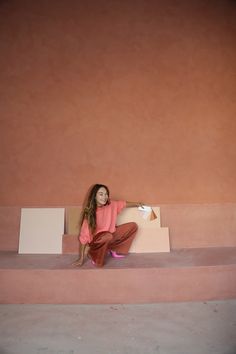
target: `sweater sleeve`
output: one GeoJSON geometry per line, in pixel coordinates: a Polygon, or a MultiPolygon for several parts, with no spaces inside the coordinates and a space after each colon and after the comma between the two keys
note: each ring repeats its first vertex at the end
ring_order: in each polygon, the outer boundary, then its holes
{"type": "Polygon", "coordinates": [[[116,201],[117,207],[117,214],[121,212],[123,208],[124,209],[126,206],[126,201],[116,201]]]}
{"type": "Polygon", "coordinates": [[[91,232],[90,232],[88,224],[87,219],[83,219],[85,220],[83,221],[79,236],[79,241],[80,239],[81,244],[85,244],[90,243],[92,239],[91,232]]]}

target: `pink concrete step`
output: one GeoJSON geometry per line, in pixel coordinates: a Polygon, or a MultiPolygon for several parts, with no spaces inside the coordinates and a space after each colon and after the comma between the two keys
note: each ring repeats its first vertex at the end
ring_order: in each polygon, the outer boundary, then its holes
{"type": "Polygon", "coordinates": [[[65,254],[78,254],[79,247],[78,236],[74,235],[64,234],[62,237],[62,253],[65,254]]]}
{"type": "Polygon", "coordinates": [[[87,304],[128,303],[147,303],[171,301],[204,301],[236,298],[236,247],[224,248],[188,249],[176,250],[169,253],[143,254],[131,254],[120,260],[108,258],[105,266],[101,269],[96,268],[88,261],[80,268],[75,268],[71,265],[76,255],[19,255],[14,252],[0,252],[0,302],[6,304],[17,303],[87,304]]]}

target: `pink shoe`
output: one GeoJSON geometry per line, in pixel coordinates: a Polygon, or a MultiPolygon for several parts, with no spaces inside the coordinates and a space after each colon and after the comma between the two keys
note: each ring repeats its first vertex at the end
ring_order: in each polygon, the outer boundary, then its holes
{"type": "Polygon", "coordinates": [[[126,256],[124,255],[115,253],[117,252],[115,251],[110,250],[110,253],[113,258],[123,258],[126,256]]]}
{"type": "Polygon", "coordinates": [[[92,259],[90,255],[88,254],[87,256],[93,265],[97,265],[96,264],[92,259]]]}

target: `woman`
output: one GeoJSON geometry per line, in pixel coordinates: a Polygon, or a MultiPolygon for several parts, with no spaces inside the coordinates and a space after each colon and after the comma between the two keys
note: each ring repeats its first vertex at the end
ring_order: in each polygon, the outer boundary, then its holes
{"type": "Polygon", "coordinates": [[[138,228],[136,223],[132,222],[117,226],[116,225],[117,216],[124,207],[135,207],[142,206],[142,203],[121,201],[111,201],[109,197],[110,193],[108,187],[102,184],[95,184],[90,190],[81,214],[80,224],[79,241],[80,245],[79,250],[79,257],[73,264],[80,267],[84,262],[85,249],[89,245],[88,256],[94,265],[101,267],[104,265],[105,258],[108,253],[115,258],[123,258],[128,252],[135,236],[138,228]]]}

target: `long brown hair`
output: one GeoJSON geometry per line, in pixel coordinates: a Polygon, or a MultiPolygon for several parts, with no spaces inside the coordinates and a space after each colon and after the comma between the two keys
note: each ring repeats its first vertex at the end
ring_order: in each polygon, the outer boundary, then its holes
{"type": "Polygon", "coordinates": [[[93,234],[96,229],[96,210],[97,208],[96,197],[98,190],[102,187],[106,189],[108,196],[108,200],[106,204],[110,204],[109,196],[110,194],[109,190],[107,186],[102,184],[94,184],[89,190],[85,199],[84,205],[81,213],[79,226],[81,227],[84,220],[85,219],[87,219],[89,228],[92,234],[93,234]]]}

